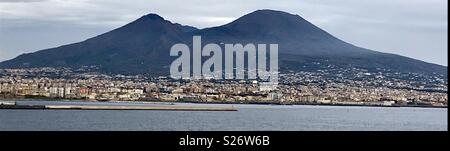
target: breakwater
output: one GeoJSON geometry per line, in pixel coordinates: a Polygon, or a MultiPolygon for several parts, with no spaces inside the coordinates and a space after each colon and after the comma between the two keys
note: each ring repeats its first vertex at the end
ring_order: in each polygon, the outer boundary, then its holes
{"type": "Polygon", "coordinates": [[[2,103],[4,104],[0,104],[0,109],[30,109],[53,110],[156,110],[179,111],[237,111],[237,109],[233,107],[219,107],[199,106],[190,106],[168,105],[156,105],[148,106],[140,105],[142,106],[134,105],[18,105],[15,103],[2,103]]]}

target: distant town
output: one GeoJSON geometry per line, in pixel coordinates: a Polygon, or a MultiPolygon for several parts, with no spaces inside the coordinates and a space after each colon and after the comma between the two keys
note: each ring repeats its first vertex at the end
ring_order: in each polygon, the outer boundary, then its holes
{"type": "Polygon", "coordinates": [[[175,102],[216,103],[288,104],[333,105],[392,106],[444,107],[448,107],[448,80],[445,75],[438,75],[434,76],[411,73],[397,73],[381,69],[377,72],[354,68],[341,68],[330,66],[326,68],[309,72],[286,72],[280,74],[280,82],[277,89],[260,86],[260,81],[254,80],[176,80],[163,76],[154,77],[142,75],[128,76],[103,74],[91,71],[92,67],[84,67],[79,69],[63,68],[56,68],[0,69],[0,99],[66,99],[98,101],[152,101],[175,102]]]}

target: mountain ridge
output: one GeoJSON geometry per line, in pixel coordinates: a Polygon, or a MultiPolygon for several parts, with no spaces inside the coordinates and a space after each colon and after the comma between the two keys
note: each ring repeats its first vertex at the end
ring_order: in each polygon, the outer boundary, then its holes
{"type": "MultiPolygon", "coordinates": [[[[328,63],[344,67],[357,67],[372,70],[382,68],[402,72],[408,72],[430,74],[447,74],[447,67],[393,54],[380,52],[355,46],[337,38],[309,22],[300,16],[280,11],[263,9],[247,14],[225,25],[202,29],[171,22],[156,14],[151,13],[143,16],[134,21],[116,29],[80,42],[21,55],[13,59],[1,62],[0,68],[19,68],[42,67],[48,66],[53,67],[77,67],[89,65],[99,66],[101,72],[135,74],[151,73],[157,75],[164,75],[168,73],[170,63],[174,58],[169,56],[170,47],[176,43],[192,44],[192,36],[197,35],[202,36],[202,43],[278,43],[280,56],[289,56],[280,59],[282,69],[289,66],[299,66],[312,63],[301,60],[312,60],[309,58],[315,58],[314,62],[328,63]]],[[[303,69],[294,69],[300,71],[303,69]]]]}

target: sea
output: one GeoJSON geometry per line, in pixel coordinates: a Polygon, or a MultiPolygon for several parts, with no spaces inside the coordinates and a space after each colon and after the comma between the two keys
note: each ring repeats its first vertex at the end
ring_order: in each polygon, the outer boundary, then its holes
{"type": "Polygon", "coordinates": [[[144,110],[8,110],[0,110],[0,131],[448,131],[448,108],[392,107],[334,106],[290,105],[261,105],[239,104],[205,104],[183,103],[137,102],[97,102],[60,100],[56,101],[44,100],[15,100],[17,104],[38,105],[170,105],[193,106],[234,107],[239,111],[166,111],[144,110]]]}

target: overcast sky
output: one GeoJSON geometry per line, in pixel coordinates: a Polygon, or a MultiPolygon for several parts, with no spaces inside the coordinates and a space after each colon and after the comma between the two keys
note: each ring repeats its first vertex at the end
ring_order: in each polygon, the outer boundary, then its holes
{"type": "Polygon", "coordinates": [[[121,26],[149,13],[156,13],[170,21],[202,28],[221,25],[229,22],[243,15],[259,9],[275,9],[299,15],[339,38],[355,45],[379,51],[393,53],[447,66],[448,62],[447,53],[447,34],[448,28],[447,17],[447,0],[319,0],[244,0],[177,0],[65,0],[0,0],[0,61],[13,58],[19,54],[81,41],[121,26]]]}

